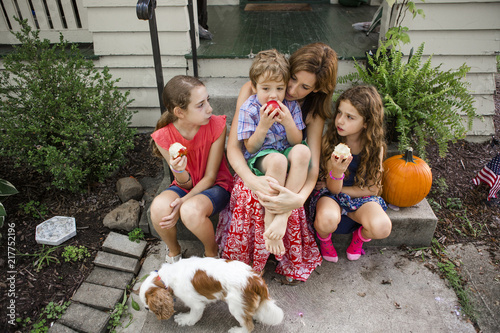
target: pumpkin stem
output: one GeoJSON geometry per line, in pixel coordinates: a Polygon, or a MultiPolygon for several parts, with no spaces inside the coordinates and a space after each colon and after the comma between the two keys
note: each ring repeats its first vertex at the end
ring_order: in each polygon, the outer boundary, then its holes
{"type": "Polygon", "coordinates": [[[405,160],[406,163],[412,162],[412,163],[416,164],[416,163],[413,157],[413,148],[409,147],[408,147],[405,152],[404,156],[401,159],[405,160]]]}

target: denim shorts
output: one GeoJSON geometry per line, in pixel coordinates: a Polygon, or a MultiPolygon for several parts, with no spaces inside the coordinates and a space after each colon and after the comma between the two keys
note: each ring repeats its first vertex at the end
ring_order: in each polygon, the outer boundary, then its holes
{"type": "MultiPolygon", "coordinates": [[[[205,195],[211,200],[213,208],[212,214],[209,216],[213,216],[223,210],[229,201],[230,197],[230,192],[218,185],[214,185],[214,186],[201,192],[196,195],[205,195]]],[[[187,194],[183,189],[175,185],[171,185],[167,190],[173,191],[177,194],[182,198],[187,194]]]]}

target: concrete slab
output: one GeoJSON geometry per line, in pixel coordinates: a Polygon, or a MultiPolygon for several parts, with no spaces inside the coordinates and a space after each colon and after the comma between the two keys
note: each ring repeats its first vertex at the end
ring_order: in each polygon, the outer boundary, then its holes
{"type": "Polygon", "coordinates": [[[56,322],[52,325],[53,326],[49,328],[48,333],[76,333],[78,332],[68,327],[63,325],[58,322],[56,322]]]}
{"type": "Polygon", "coordinates": [[[114,288],[120,289],[124,290],[131,282],[134,277],[134,273],[128,272],[118,271],[110,269],[99,267],[94,267],[93,271],[90,274],[85,281],[91,283],[114,288]]]}
{"type": "MultiPolygon", "coordinates": [[[[274,271],[274,263],[270,261],[266,267],[264,277],[269,287],[271,296],[285,312],[285,320],[278,326],[270,328],[256,322],[255,332],[268,332],[285,333],[296,332],[307,333],[330,332],[334,330],[338,332],[445,332],[475,333],[474,326],[461,317],[457,298],[453,291],[447,287],[446,282],[427,268],[426,263],[405,258],[403,250],[391,249],[369,248],[365,256],[355,262],[347,261],[345,253],[339,253],[339,263],[324,262],[311,276],[307,282],[293,287],[280,284],[278,275],[274,271]]],[[[202,319],[193,327],[179,327],[172,319],[161,321],[141,307],[141,311],[131,310],[137,322],[122,332],[225,332],[237,324],[236,320],[231,316],[224,301],[207,306],[202,319]]],[[[164,262],[165,248],[164,244],[152,248],[145,261],[139,277],[159,267],[164,262]]],[[[180,244],[184,247],[192,245],[198,246],[190,251],[197,255],[201,247],[195,242],[180,244]]],[[[188,310],[179,300],[176,304],[176,311],[184,312],[188,310]]],[[[139,281],[133,289],[139,288],[139,281]]]]}
{"type": "Polygon", "coordinates": [[[107,331],[107,325],[110,318],[107,313],[85,305],[77,303],[72,303],[58,321],[59,324],[69,327],[81,333],[103,333],[107,331]]]}
{"type": "Polygon", "coordinates": [[[462,275],[467,281],[469,288],[469,294],[472,299],[473,305],[477,312],[477,320],[482,332],[500,332],[500,268],[498,260],[500,257],[500,250],[498,249],[490,254],[490,246],[469,244],[459,244],[447,247],[447,252],[454,261],[462,262],[461,269],[462,275]]]}
{"type": "Polygon", "coordinates": [[[135,274],[139,271],[140,265],[140,260],[132,258],[114,254],[101,251],[99,251],[96,256],[93,263],[97,266],[127,272],[131,272],[135,274]]]}
{"type": "Polygon", "coordinates": [[[76,293],[73,295],[72,300],[77,302],[82,303],[97,309],[104,311],[106,311],[114,309],[116,303],[120,302],[123,298],[124,291],[120,289],[113,288],[90,283],[84,281],[80,286],[76,293]]]}
{"type": "Polygon", "coordinates": [[[102,246],[102,250],[111,253],[125,256],[135,258],[141,258],[144,253],[147,243],[146,241],[142,240],[138,242],[134,242],[129,240],[128,236],[114,232],[110,232],[104,242],[102,246]]]}
{"type": "MultiPolygon", "coordinates": [[[[397,211],[390,208],[386,211],[392,222],[392,230],[390,236],[385,239],[379,240],[373,240],[364,246],[366,247],[377,246],[390,246],[397,247],[403,245],[411,247],[423,247],[430,246],[437,224],[437,219],[426,198],[416,205],[411,207],[401,208],[397,211]]],[[[332,234],[332,240],[337,248],[347,248],[352,238],[351,234],[346,235],[332,234]]]]}

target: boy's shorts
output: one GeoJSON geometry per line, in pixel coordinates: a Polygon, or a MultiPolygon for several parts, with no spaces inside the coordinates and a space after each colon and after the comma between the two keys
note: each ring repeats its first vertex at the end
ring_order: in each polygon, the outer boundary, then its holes
{"type": "MultiPolygon", "coordinates": [[[[254,174],[258,176],[262,176],[266,174],[263,173],[255,166],[257,159],[261,158],[269,154],[274,153],[279,153],[284,155],[286,156],[288,160],[288,156],[293,146],[285,149],[281,151],[274,149],[265,149],[260,151],[254,156],[248,159],[247,163],[249,167],[254,174]]],[[[308,146],[305,140],[304,140],[300,143],[308,146]]]]}
{"type": "MultiPolygon", "coordinates": [[[[229,201],[230,197],[230,192],[218,185],[214,185],[214,186],[199,193],[199,194],[207,196],[212,202],[213,210],[210,216],[213,216],[223,210],[229,201]]],[[[180,198],[184,197],[187,193],[181,188],[175,185],[171,185],[170,187],[165,190],[166,191],[170,190],[174,192],[179,195],[180,198]]]]}

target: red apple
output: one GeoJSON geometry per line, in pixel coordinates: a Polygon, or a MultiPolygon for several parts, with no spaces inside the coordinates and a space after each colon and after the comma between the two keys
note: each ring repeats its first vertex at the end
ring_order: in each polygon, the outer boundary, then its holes
{"type": "MultiPolygon", "coordinates": [[[[272,113],[275,109],[280,109],[280,107],[277,101],[273,100],[271,100],[267,102],[267,107],[271,107],[270,108],[268,112],[268,115],[272,113]]],[[[276,114],[273,118],[274,118],[278,115],[276,114]]]]}
{"type": "Polygon", "coordinates": [[[181,156],[186,156],[187,154],[187,148],[182,148],[178,151],[178,155],[181,156]]]}

